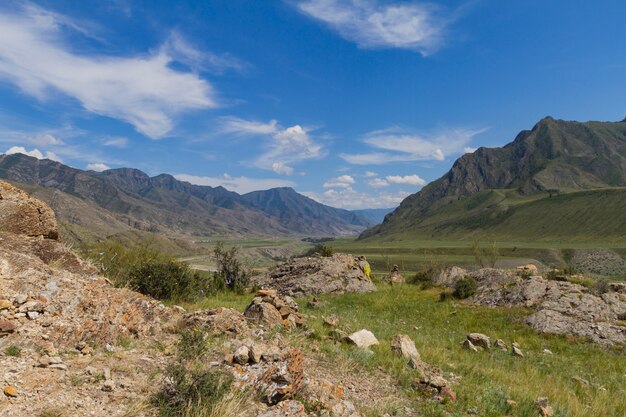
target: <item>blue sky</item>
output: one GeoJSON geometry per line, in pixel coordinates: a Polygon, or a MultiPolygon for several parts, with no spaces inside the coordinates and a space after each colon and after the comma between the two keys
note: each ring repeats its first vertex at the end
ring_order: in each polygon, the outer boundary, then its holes
{"type": "Polygon", "coordinates": [[[240,193],[286,185],[329,205],[348,208],[392,207],[447,171],[456,158],[481,146],[502,146],[546,115],[569,120],[622,120],[626,114],[626,52],[624,48],[626,5],[624,1],[467,0],[463,1],[341,0],[221,0],[203,1],[68,0],[4,1],[0,4],[0,152],[23,152],[60,161],[83,170],[134,167],[153,175],[166,172],[193,183],[225,187],[240,193]]]}

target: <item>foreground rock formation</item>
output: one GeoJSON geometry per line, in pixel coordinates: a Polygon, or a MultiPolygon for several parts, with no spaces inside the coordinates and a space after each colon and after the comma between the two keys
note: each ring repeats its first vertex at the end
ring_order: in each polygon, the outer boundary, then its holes
{"type": "Polygon", "coordinates": [[[348,292],[368,292],[375,291],[376,287],[366,275],[359,265],[359,261],[353,256],[348,254],[336,253],[329,257],[310,257],[298,258],[278,266],[274,270],[251,278],[251,283],[259,286],[277,289],[279,293],[297,297],[309,295],[332,293],[337,294],[348,292]]]}
{"type": "Polygon", "coordinates": [[[30,196],[21,190],[4,181],[0,181],[0,223],[2,227],[0,230],[13,233],[34,237],[42,236],[51,239],[59,239],[59,234],[56,219],[54,213],[46,204],[39,200],[30,196]]]}
{"type": "Polygon", "coordinates": [[[455,280],[467,275],[473,277],[478,283],[478,292],[471,300],[478,304],[489,306],[523,307],[535,310],[526,320],[528,324],[540,333],[583,336],[588,338],[601,345],[626,344],[626,284],[620,283],[610,284],[605,293],[595,293],[584,286],[564,281],[549,280],[539,276],[519,276],[516,272],[487,268],[471,272],[457,268],[444,271],[438,280],[451,286],[455,280]]]}

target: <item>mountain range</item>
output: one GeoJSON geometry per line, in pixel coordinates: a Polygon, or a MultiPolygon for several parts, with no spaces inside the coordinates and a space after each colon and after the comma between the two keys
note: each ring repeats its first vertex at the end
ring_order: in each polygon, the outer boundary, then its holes
{"type": "Polygon", "coordinates": [[[626,122],[580,122],[557,120],[546,116],[531,129],[520,132],[512,142],[500,148],[480,148],[459,158],[445,175],[404,200],[397,209],[387,216],[382,224],[365,231],[359,238],[389,240],[423,238],[454,239],[484,238],[542,240],[583,240],[626,241],[626,122]]]}
{"type": "Polygon", "coordinates": [[[321,204],[288,188],[278,188],[241,195],[221,187],[198,186],[177,179],[170,175],[164,174],[151,177],[139,170],[127,168],[115,169],[100,172],[79,170],[51,160],[39,159],[20,154],[0,155],[0,178],[13,182],[45,201],[53,208],[67,232],[79,241],[84,234],[104,237],[130,230],[152,231],[168,234],[191,234],[197,236],[320,236],[356,234],[375,224],[365,216],[321,204]]]}

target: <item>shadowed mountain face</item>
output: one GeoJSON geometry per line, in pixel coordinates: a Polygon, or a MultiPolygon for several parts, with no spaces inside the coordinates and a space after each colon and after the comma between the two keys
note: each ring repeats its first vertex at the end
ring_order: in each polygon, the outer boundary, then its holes
{"type": "Polygon", "coordinates": [[[103,172],[83,171],[49,160],[40,160],[20,154],[10,155],[0,155],[0,178],[19,184],[51,205],[61,220],[102,236],[119,232],[132,228],[141,230],[164,231],[197,235],[270,236],[285,236],[296,235],[315,236],[353,234],[360,232],[372,224],[366,219],[351,212],[322,205],[288,188],[254,192],[243,196],[220,187],[199,186],[177,180],[170,175],[164,174],[151,177],[139,170],[127,168],[109,170],[103,172]]]}
{"type": "MultiPolygon", "coordinates": [[[[504,205],[512,202],[510,193],[498,200],[484,194],[488,190],[512,190],[519,201],[529,196],[545,194],[550,195],[612,187],[626,187],[626,122],[589,122],[585,123],[556,120],[548,117],[539,122],[531,131],[522,131],[512,142],[501,148],[481,148],[471,154],[466,154],[459,158],[444,176],[424,187],[421,191],[406,198],[394,212],[387,216],[384,223],[363,233],[361,237],[386,236],[391,239],[394,234],[413,230],[417,235],[422,225],[424,234],[436,235],[437,231],[447,230],[453,211],[458,226],[459,216],[472,210],[459,208],[457,203],[481,194],[486,205],[479,214],[484,217],[491,210],[498,209],[497,216],[492,215],[494,222],[496,217],[500,219],[504,205]],[[445,212],[451,215],[446,217],[445,212]]],[[[488,229],[493,223],[483,221],[467,223],[465,229],[456,227],[459,236],[477,231],[477,227],[488,229]]],[[[473,209],[483,205],[475,197],[473,209]]]]}

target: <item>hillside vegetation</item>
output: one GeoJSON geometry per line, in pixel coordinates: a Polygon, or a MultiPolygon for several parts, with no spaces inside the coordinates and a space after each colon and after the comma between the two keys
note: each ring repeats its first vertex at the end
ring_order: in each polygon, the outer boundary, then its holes
{"type": "Polygon", "coordinates": [[[501,148],[481,148],[458,159],[448,173],[424,187],[421,191],[406,198],[394,212],[387,216],[384,223],[362,233],[361,238],[394,240],[426,237],[439,239],[452,238],[470,239],[487,236],[494,239],[559,242],[564,240],[594,242],[607,241],[624,242],[626,238],[626,203],[625,197],[626,177],[626,123],[594,122],[582,123],[557,120],[548,117],[542,120],[530,131],[522,131],[514,141],[501,148]]]}

